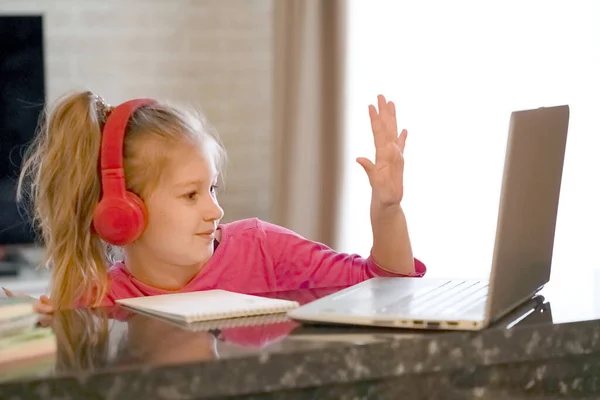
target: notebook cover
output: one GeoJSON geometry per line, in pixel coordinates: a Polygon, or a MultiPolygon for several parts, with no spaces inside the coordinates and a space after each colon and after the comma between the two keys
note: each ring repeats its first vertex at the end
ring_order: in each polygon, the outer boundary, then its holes
{"type": "Polygon", "coordinates": [[[284,313],[299,306],[298,302],[244,294],[217,289],[212,290],[151,296],[117,300],[118,303],[129,308],[165,318],[188,322],[186,323],[256,316],[260,315],[284,313]]]}

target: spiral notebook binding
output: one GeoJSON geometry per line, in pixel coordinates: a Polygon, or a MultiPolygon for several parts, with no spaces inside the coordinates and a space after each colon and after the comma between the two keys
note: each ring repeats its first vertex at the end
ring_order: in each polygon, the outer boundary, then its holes
{"type": "Polygon", "coordinates": [[[206,321],[239,318],[262,316],[270,314],[279,314],[284,313],[298,306],[297,302],[293,302],[288,306],[274,306],[255,308],[246,308],[235,310],[229,312],[213,313],[193,314],[187,315],[185,319],[187,323],[203,322],[206,321]]]}
{"type": "Polygon", "coordinates": [[[280,324],[291,322],[291,320],[284,311],[283,313],[266,314],[247,317],[238,317],[223,319],[217,319],[187,323],[178,323],[171,320],[165,320],[183,329],[196,332],[201,331],[207,331],[215,329],[223,330],[233,328],[280,324]]]}

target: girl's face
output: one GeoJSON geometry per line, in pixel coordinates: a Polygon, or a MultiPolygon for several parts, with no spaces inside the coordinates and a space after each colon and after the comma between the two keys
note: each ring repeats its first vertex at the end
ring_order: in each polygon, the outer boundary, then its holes
{"type": "Polygon", "coordinates": [[[206,263],[212,255],[217,226],[224,213],[218,203],[216,195],[217,171],[212,158],[207,152],[194,146],[181,146],[175,150],[161,180],[149,197],[144,199],[148,212],[148,222],[146,230],[134,245],[145,252],[149,256],[168,264],[187,267],[206,263]]]}

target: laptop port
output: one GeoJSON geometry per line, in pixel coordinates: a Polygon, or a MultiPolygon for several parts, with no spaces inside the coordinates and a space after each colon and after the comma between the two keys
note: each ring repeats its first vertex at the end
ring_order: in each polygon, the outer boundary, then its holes
{"type": "Polygon", "coordinates": [[[458,326],[458,322],[454,321],[447,321],[447,324],[450,326],[458,326]]]}
{"type": "Polygon", "coordinates": [[[392,326],[394,325],[393,321],[381,320],[372,320],[372,324],[374,325],[381,326],[392,326]]]}
{"type": "Polygon", "coordinates": [[[427,322],[427,327],[432,328],[440,328],[440,323],[438,322],[434,322],[431,321],[427,322]]]}
{"type": "Polygon", "coordinates": [[[413,320],[413,324],[416,325],[423,325],[424,323],[424,321],[420,320],[413,320]]]}

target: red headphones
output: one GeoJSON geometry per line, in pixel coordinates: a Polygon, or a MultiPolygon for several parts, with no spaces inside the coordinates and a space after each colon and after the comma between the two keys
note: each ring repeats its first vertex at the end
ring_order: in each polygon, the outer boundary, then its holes
{"type": "Polygon", "coordinates": [[[101,183],[102,189],[101,198],[94,211],[93,222],[93,229],[103,240],[110,244],[120,246],[131,243],[140,237],[146,227],[147,219],[147,211],[143,200],[134,193],[126,190],[123,160],[123,150],[126,127],[133,113],[141,107],[155,104],[156,100],[148,99],[135,99],[123,103],[112,110],[108,116],[102,132],[102,138],[100,155],[101,183]]]}

